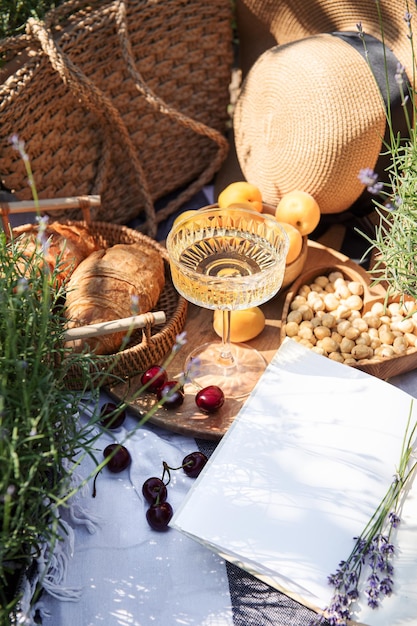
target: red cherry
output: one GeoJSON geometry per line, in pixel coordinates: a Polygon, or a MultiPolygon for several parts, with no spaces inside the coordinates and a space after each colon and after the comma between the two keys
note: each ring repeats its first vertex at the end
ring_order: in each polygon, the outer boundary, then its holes
{"type": "Polygon", "coordinates": [[[201,452],[195,451],[185,456],[183,460],[182,465],[184,471],[189,477],[196,478],[200,473],[203,468],[207,462],[207,456],[201,452]]]}
{"type": "Polygon", "coordinates": [[[220,409],[223,405],[225,400],[224,394],[221,388],[215,385],[211,385],[202,389],[196,394],[195,398],[195,402],[197,406],[202,412],[209,413],[213,413],[220,409]]]}
{"type": "Polygon", "coordinates": [[[107,463],[107,466],[110,471],[114,473],[118,473],[126,469],[130,465],[131,461],[131,457],[129,452],[126,447],[120,444],[109,444],[103,451],[103,456],[106,458],[111,455],[112,456],[107,463]]]}
{"type": "Polygon", "coordinates": [[[100,422],[105,428],[112,429],[116,429],[120,427],[123,423],[126,417],[126,412],[124,409],[120,411],[114,403],[108,402],[103,405],[100,410],[100,422]]]}
{"type": "MultiPolygon", "coordinates": [[[[106,465],[110,472],[115,473],[119,473],[127,468],[131,462],[131,457],[127,448],[120,444],[109,444],[103,451],[104,458],[111,456],[106,465]]],[[[100,472],[99,472],[94,475],[92,496],[96,498],[96,481],[100,472]]]]}
{"type": "Polygon", "coordinates": [[[143,373],[141,377],[142,386],[149,383],[148,390],[152,392],[156,392],[166,383],[168,378],[167,373],[164,368],[158,365],[153,365],[143,373]]]}
{"type": "Polygon", "coordinates": [[[143,484],[142,489],[142,493],[148,503],[152,504],[158,504],[166,501],[167,495],[167,490],[166,486],[163,481],[159,478],[155,477],[149,477],[143,484]]]}
{"type": "Polygon", "coordinates": [[[152,505],[149,508],[146,513],[146,518],[150,526],[153,530],[160,531],[164,531],[168,529],[168,525],[173,515],[173,511],[172,506],[166,501],[161,503],[152,505]]]}
{"type": "Polygon", "coordinates": [[[163,406],[168,409],[173,409],[177,408],[183,404],[184,398],[184,393],[181,387],[175,389],[178,385],[178,381],[167,381],[162,387],[157,390],[157,396],[158,400],[164,399],[163,406]]]}

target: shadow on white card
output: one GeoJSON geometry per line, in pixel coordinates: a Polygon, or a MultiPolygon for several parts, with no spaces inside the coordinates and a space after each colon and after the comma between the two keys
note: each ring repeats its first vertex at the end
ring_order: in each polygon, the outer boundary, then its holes
{"type": "MultiPolygon", "coordinates": [[[[322,357],[292,341],[287,339],[280,348],[173,519],[171,525],[310,608],[321,610],[330,602],[332,591],[326,580],[349,555],[354,545],[353,538],[360,535],[391,483],[400,457],[403,438],[412,406],[413,420],[417,419],[411,396],[390,384],[357,370],[322,357]]],[[[358,620],[372,626],[417,625],[417,524],[416,499],[410,493],[405,502],[400,528],[396,531],[399,549],[395,563],[395,589],[391,597],[384,599],[382,607],[376,610],[359,605],[358,620]]]]}

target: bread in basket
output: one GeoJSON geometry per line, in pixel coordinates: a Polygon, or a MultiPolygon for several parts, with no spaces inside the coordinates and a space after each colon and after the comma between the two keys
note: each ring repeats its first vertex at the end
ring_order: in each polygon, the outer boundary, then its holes
{"type": "MultiPolygon", "coordinates": [[[[126,255],[131,244],[147,259],[154,259],[148,263],[150,271],[144,279],[148,286],[148,293],[158,293],[157,297],[150,297],[139,312],[152,311],[164,311],[166,323],[152,326],[151,318],[146,326],[140,330],[133,331],[126,347],[118,350],[113,343],[111,354],[98,354],[93,352],[88,355],[88,367],[98,385],[102,386],[114,383],[121,379],[125,380],[145,370],[152,364],[162,361],[172,349],[177,336],[182,330],[185,322],[187,303],[176,291],[171,281],[168,257],[166,250],[161,244],[141,233],[124,226],[105,222],[89,221],[87,215],[87,220],[79,221],[53,222],[61,232],[69,231],[82,233],[82,239],[89,242],[88,251],[84,260],[77,258],[78,267],[74,270],[72,276],[90,271],[95,257],[104,258],[113,248],[124,252],[120,260],[120,274],[123,274],[123,266],[126,261],[126,255]],[[87,263],[85,271],[81,268],[83,263],[87,263]],[[151,264],[156,270],[152,271],[151,264]]],[[[73,366],[67,377],[67,386],[73,389],[82,388],[85,376],[82,366],[73,366]]],[[[23,225],[12,230],[15,237],[31,231],[35,225],[23,225]]],[[[7,207],[1,206],[2,214],[18,210],[19,203],[12,203],[7,207]]],[[[117,270],[113,278],[116,287],[118,276],[117,270]]],[[[129,295],[134,292],[134,287],[130,290],[129,295]]],[[[114,333],[105,337],[114,337],[114,333]]],[[[108,286],[112,279],[110,275],[108,286]]],[[[110,289],[108,296],[112,296],[110,289]]]]}

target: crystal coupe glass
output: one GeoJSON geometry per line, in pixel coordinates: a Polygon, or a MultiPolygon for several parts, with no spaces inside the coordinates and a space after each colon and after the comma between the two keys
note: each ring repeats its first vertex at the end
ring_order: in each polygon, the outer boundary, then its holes
{"type": "Polygon", "coordinates": [[[188,355],[185,367],[189,378],[198,388],[213,384],[220,386],[226,397],[241,398],[249,394],[266,366],[265,358],[256,350],[244,344],[230,343],[230,321],[231,311],[257,306],[271,299],[279,290],[283,281],[288,244],[288,237],[276,220],[270,215],[238,207],[223,209],[215,207],[202,208],[194,213],[176,221],[168,235],[166,243],[174,286],[183,297],[198,306],[213,310],[218,309],[223,310],[223,334],[222,341],[206,343],[196,348],[188,355]]]}

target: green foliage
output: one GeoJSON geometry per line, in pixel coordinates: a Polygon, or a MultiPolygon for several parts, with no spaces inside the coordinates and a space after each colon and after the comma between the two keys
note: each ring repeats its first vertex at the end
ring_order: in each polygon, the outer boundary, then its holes
{"type": "Polygon", "coordinates": [[[18,572],[31,562],[43,545],[52,545],[62,537],[58,519],[58,507],[63,505],[73,487],[71,480],[75,455],[92,453],[94,438],[90,423],[81,428],[76,422],[80,393],[68,391],[65,380],[68,369],[75,360],[89,360],[87,355],[68,355],[63,340],[64,327],[62,313],[63,287],[57,285],[56,277],[60,267],[51,272],[44,262],[43,247],[48,244],[40,238],[33,251],[22,245],[19,239],[7,241],[3,232],[0,236],[0,572],[0,624],[11,624],[10,617],[18,599],[15,595],[15,579],[18,572]]]}
{"type": "Polygon", "coordinates": [[[386,282],[391,292],[407,295],[417,299],[417,260],[416,256],[417,244],[417,143],[414,129],[411,130],[411,139],[404,144],[392,149],[391,183],[392,189],[392,196],[391,209],[387,211],[386,206],[376,204],[380,219],[376,229],[375,239],[373,244],[377,252],[375,265],[372,272],[376,282],[386,282]]]}
{"type": "MultiPolygon", "coordinates": [[[[374,202],[377,214],[379,219],[375,229],[375,236],[371,237],[362,233],[371,245],[370,249],[375,255],[375,263],[370,271],[375,283],[383,282],[388,290],[388,295],[410,296],[417,300],[417,268],[416,259],[417,239],[417,146],[416,123],[416,90],[414,35],[412,27],[412,14],[407,11],[403,17],[408,27],[408,38],[414,66],[407,69],[412,73],[407,79],[405,68],[398,64],[395,80],[401,96],[401,104],[408,135],[404,138],[394,130],[390,102],[387,108],[386,115],[388,138],[384,143],[382,153],[389,157],[390,164],[387,170],[389,183],[368,186],[368,191],[379,196],[374,202]]],[[[376,2],[380,18],[382,42],[384,32],[379,2],[376,2]]],[[[385,66],[386,77],[389,72],[385,66]]]]}
{"type": "Polygon", "coordinates": [[[50,9],[62,3],[62,0],[1,0],[0,9],[0,39],[10,36],[17,35],[24,32],[25,24],[28,18],[32,17],[42,19],[46,12],[50,9]]]}
{"type": "MultiPolygon", "coordinates": [[[[393,131],[390,110],[387,114],[387,122],[390,139],[385,145],[386,152],[390,158],[390,165],[388,169],[389,182],[379,194],[381,201],[375,200],[376,209],[379,219],[373,239],[369,239],[376,254],[375,263],[371,272],[374,278],[374,283],[382,282],[387,286],[390,293],[410,296],[417,300],[417,269],[415,253],[417,246],[417,147],[415,121],[415,93],[413,88],[405,84],[403,68],[397,71],[396,80],[402,95],[402,104],[408,131],[408,135],[405,139],[393,131]],[[412,103],[411,115],[407,106],[408,101],[412,103]]],[[[410,33],[410,45],[413,45],[412,33],[410,33]]]]}

